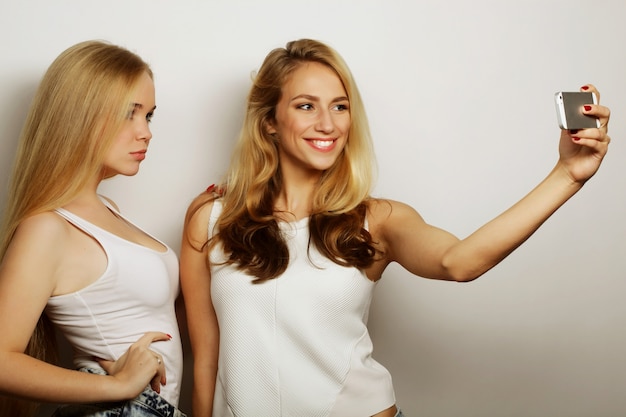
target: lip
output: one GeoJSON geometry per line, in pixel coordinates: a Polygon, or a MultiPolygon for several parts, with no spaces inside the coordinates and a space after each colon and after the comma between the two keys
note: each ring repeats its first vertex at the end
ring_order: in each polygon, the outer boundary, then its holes
{"type": "Polygon", "coordinates": [[[337,142],[337,138],[307,138],[306,140],[309,145],[316,150],[322,152],[329,152],[333,150],[336,146],[337,142]]]}
{"type": "Polygon", "coordinates": [[[136,160],[141,161],[145,159],[147,150],[140,150],[142,151],[131,152],[130,155],[132,155],[136,160]]]}

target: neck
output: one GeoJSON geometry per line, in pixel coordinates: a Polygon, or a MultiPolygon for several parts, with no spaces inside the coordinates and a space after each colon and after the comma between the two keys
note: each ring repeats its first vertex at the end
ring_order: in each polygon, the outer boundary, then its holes
{"type": "Polygon", "coordinates": [[[77,194],[66,206],[66,208],[72,207],[85,207],[104,206],[98,195],[97,190],[100,183],[102,181],[98,178],[90,182],[79,192],[77,194]]]}
{"type": "Polygon", "coordinates": [[[283,182],[283,187],[274,204],[275,212],[281,217],[288,221],[297,220],[310,216],[314,191],[318,181],[298,181],[288,180],[283,182]]]}

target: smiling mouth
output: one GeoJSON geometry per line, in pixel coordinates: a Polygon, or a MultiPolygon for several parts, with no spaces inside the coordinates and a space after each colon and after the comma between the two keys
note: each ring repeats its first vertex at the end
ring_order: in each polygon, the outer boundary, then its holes
{"type": "Polygon", "coordinates": [[[310,139],[309,142],[314,146],[318,148],[323,149],[331,147],[335,142],[335,139],[328,140],[310,139]]]}

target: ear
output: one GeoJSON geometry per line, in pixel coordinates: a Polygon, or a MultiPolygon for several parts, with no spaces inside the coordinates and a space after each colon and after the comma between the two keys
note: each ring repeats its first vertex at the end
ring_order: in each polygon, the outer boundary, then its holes
{"type": "Polygon", "coordinates": [[[276,134],[277,132],[276,128],[274,127],[274,123],[271,121],[267,121],[265,124],[265,129],[268,134],[272,136],[276,134]]]}

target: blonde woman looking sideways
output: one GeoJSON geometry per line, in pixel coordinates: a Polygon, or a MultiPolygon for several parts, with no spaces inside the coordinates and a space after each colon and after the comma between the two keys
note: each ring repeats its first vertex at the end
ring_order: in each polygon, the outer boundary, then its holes
{"type": "MultiPolygon", "coordinates": [[[[400,202],[370,197],[373,152],[363,103],[348,67],[334,50],[318,41],[303,39],[271,51],[260,68],[249,93],[244,123],[225,181],[195,199],[188,211],[181,253],[181,282],[185,301],[194,358],[194,417],[221,416],[251,417],[272,416],[394,417],[403,415],[397,407],[390,373],[372,357],[373,348],[366,324],[373,290],[388,264],[396,262],[417,276],[450,281],[473,281],[497,264],[527,239],[596,172],[608,148],[607,124],[610,110],[602,105],[589,105],[582,111],[600,119],[602,128],[560,133],[560,158],[544,181],[512,207],[463,240],[426,222],[416,210],[400,202]]],[[[582,89],[597,92],[592,85],[582,89]]]]}
{"type": "Polygon", "coordinates": [[[145,156],[152,136],[149,125],[156,106],[152,71],[140,57],[121,47],[98,41],[87,41],[73,46],[61,53],[51,65],[41,81],[20,138],[0,239],[0,328],[4,329],[0,343],[0,393],[4,394],[2,415],[27,416],[33,413],[32,403],[18,399],[67,404],[54,414],[60,416],[143,416],[183,416],[177,409],[182,369],[182,352],[174,305],[178,290],[178,266],[176,254],[164,244],[140,229],[120,214],[115,204],[96,192],[101,181],[116,175],[135,176],[145,156]],[[54,340],[50,325],[61,331],[73,347],[75,371],[51,363],[50,347],[54,340]]]}

